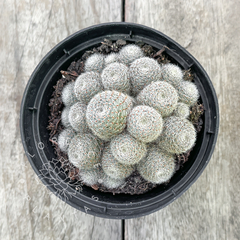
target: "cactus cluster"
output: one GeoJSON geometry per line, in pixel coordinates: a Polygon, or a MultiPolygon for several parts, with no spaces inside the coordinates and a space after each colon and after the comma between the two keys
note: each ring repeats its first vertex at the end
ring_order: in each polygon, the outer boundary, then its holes
{"type": "Polygon", "coordinates": [[[126,179],[136,168],[145,180],[159,184],[166,182],[172,177],[175,171],[174,155],[186,152],[194,146],[196,139],[196,132],[193,125],[188,119],[190,108],[199,98],[199,94],[195,84],[184,80],[181,68],[174,64],[160,65],[154,58],[145,57],[141,48],[133,44],[129,44],[122,48],[119,53],[111,53],[105,56],[97,53],[92,54],[85,62],[85,72],[78,76],[75,81],[65,86],[62,92],[62,100],[65,106],[61,116],[62,123],[65,128],[58,137],[58,144],[61,150],[67,153],[71,163],[79,168],[79,174],[83,182],[89,186],[100,184],[110,189],[118,187],[124,184],[126,179]]]}
{"type": "Polygon", "coordinates": [[[166,117],[170,115],[176,107],[178,102],[178,96],[177,92],[173,86],[166,82],[160,81],[155,81],[157,82],[153,82],[147,86],[138,94],[137,99],[137,103],[147,105],[154,108],[160,113],[162,117],[166,117]]]}

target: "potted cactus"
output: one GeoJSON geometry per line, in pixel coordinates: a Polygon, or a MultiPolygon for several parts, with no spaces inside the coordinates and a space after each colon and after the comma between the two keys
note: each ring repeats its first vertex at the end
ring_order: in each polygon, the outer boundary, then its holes
{"type": "Polygon", "coordinates": [[[210,80],[198,62],[185,50],[172,40],[161,33],[141,25],[125,23],[113,23],[95,26],[81,31],[71,36],[55,47],[42,61],[34,72],[26,89],[22,104],[21,115],[21,129],[23,144],[34,169],[40,177],[45,164],[52,163],[51,171],[47,167],[42,181],[56,194],[63,189],[67,189],[65,201],[77,208],[93,215],[110,218],[130,218],[145,215],[164,207],[185,191],[197,178],[208,162],[215,144],[218,130],[218,107],[215,93],[210,80]],[[187,158],[181,162],[182,156],[187,158]],[[87,34],[87,39],[83,38],[87,34]]]}

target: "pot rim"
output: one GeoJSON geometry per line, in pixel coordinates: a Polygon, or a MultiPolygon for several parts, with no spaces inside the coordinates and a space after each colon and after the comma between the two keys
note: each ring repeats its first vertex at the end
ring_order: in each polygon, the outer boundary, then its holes
{"type": "MultiPolygon", "coordinates": [[[[56,54],[60,48],[63,53],[55,63],[55,64],[62,58],[68,58],[75,54],[74,49],[64,50],[69,48],[61,47],[81,35],[87,36],[94,31],[102,31],[107,28],[111,29],[119,27],[125,28],[129,33],[129,38],[125,40],[133,39],[134,32],[137,32],[135,28],[157,35],[169,42],[170,50],[179,50],[182,55],[173,51],[167,52],[175,56],[175,58],[180,59],[184,56],[188,56],[188,60],[183,62],[181,67],[188,68],[193,65],[201,72],[200,76],[205,80],[199,84],[207,83],[207,88],[205,91],[205,97],[211,95],[212,100],[211,101],[210,107],[214,107],[215,112],[211,113],[210,108],[206,109],[205,114],[209,116],[210,121],[205,124],[205,130],[204,134],[208,137],[208,142],[202,143],[201,147],[205,150],[200,157],[197,154],[201,161],[195,161],[182,178],[178,182],[163,193],[149,199],[144,200],[144,204],[140,199],[140,201],[125,203],[105,202],[101,200],[96,201],[93,199],[80,193],[73,197],[78,201],[71,201],[65,198],[65,202],[78,209],[86,212],[86,207],[90,209],[87,213],[102,217],[115,219],[122,218],[126,219],[138,217],[146,215],[156,211],[166,206],[172,202],[178,197],[182,195],[196,180],[201,174],[209,162],[215,146],[217,138],[219,126],[219,113],[217,97],[211,81],[203,68],[194,57],[176,42],[164,34],[154,29],[139,24],[122,22],[115,22],[111,23],[105,23],[92,26],[81,30],[67,37],[50,50],[39,63],[33,72],[26,86],[22,100],[20,114],[20,129],[23,146],[29,161],[36,174],[39,175],[39,166],[33,158],[31,151],[33,150],[34,154],[41,158],[45,157],[45,152],[36,147],[36,144],[41,141],[39,127],[37,130],[38,135],[33,135],[34,142],[36,149],[29,147],[26,141],[26,135],[27,135],[25,119],[26,119],[26,110],[31,111],[32,119],[35,118],[31,122],[33,129],[36,124],[32,122],[37,120],[37,124],[39,124],[39,113],[38,108],[35,104],[26,106],[32,86],[35,85],[36,77],[45,65],[51,55],[56,54]],[[79,201],[82,205],[80,206],[75,203],[79,201]],[[207,145],[211,140],[211,144],[207,145]]],[[[53,186],[49,186],[49,182],[44,179],[40,180],[56,195],[56,190],[53,186]]],[[[43,92],[39,97],[43,97],[43,92]]],[[[39,93],[38,91],[36,98],[39,93]]]]}

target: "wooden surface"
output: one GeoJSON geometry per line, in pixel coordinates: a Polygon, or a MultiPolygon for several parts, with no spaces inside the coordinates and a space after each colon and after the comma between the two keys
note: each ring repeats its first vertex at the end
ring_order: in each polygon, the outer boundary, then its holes
{"type": "Polygon", "coordinates": [[[125,20],[142,24],[158,29],[182,45],[200,62],[210,76],[216,91],[220,108],[220,129],[217,144],[211,161],[201,176],[183,196],[161,211],[142,218],[126,221],[126,240],[141,239],[153,240],[162,239],[217,240],[233,240],[240,239],[240,210],[239,206],[240,196],[240,146],[239,142],[240,130],[239,112],[240,96],[240,72],[238,67],[240,60],[240,23],[239,18],[240,2],[236,0],[225,1],[221,0],[170,1],[166,0],[153,0],[149,1],[141,0],[126,0],[125,20]]]}
{"type": "Polygon", "coordinates": [[[0,239],[7,240],[35,239],[39,240],[58,239],[84,240],[93,239],[116,240],[124,238],[130,240],[186,239],[207,240],[233,240],[240,239],[240,210],[239,206],[240,192],[240,161],[239,156],[240,115],[239,111],[240,95],[240,74],[239,70],[240,54],[239,44],[240,40],[240,23],[239,18],[240,2],[236,0],[225,1],[221,0],[170,1],[166,0],[125,0],[125,20],[142,24],[158,29],[178,42],[197,58],[209,74],[217,93],[220,107],[220,128],[218,140],[214,154],[208,166],[196,183],[180,198],[162,210],[142,218],[125,221],[125,236],[121,232],[121,221],[101,219],[77,211],[50,193],[38,179],[28,162],[21,143],[19,129],[19,113],[22,95],[30,75],[38,63],[47,52],[61,40],[78,30],[97,23],[122,20],[120,0],[81,0],[76,1],[66,0],[43,0],[39,1],[21,0],[2,0],[0,4],[0,51],[0,106],[1,110],[0,131],[0,239]]]}
{"type": "Polygon", "coordinates": [[[82,1],[62,0],[43,0],[39,1],[21,0],[6,0],[0,2],[0,30],[1,34],[0,41],[0,106],[1,110],[0,131],[0,160],[0,240],[24,240],[28,239],[47,240],[56,240],[65,239],[69,240],[110,239],[121,240],[121,221],[104,219],[91,216],[74,209],[55,196],[49,193],[45,186],[38,180],[25,155],[20,138],[19,125],[19,114],[22,95],[29,78],[32,72],[38,63],[46,53],[60,41],[69,35],[83,28],[99,23],[113,21],[121,21],[121,2],[117,0],[89,0],[82,1]]]}

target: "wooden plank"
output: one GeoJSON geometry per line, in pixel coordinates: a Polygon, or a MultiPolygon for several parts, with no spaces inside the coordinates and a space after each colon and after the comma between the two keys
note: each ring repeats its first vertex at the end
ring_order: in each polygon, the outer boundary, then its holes
{"type": "Polygon", "coordinates": [[[121,239],[121,222],[99,218],[77,211],[53,195],[48,195],[49,191],[35,178],[35,174],[28,162],[21,143],[19,129],[19,114],[22,95],[30,75],[38,63],[47,52],[60,41],[76,31],[94,24],[112,21],[121,21],[121,0],[91,0],[73,1],[69,0],[61,1],[45,0],[41,1],[33,0],[9,0],[1,1],[0,28],[1,35],[0,40],[0,47],[1,51],[0,58],[0,89],[1,94],[0,99],[1,118],[0,123],[1,136],[0,141],[0,212],[1,216],[0,225],[0,239],[8,240],[35,239],[55,239],[121,239]]]}
{"type": "Polygon", "coordinates": [[[240,150],[239,146],[240,124],[239,118],[240,86],[240,72],[238,67],[240,59],[240,36],[239,32],[240,26],[239,16],[240,8],[240,2],[236,0],[225,1],[221,0],[172,1],[164,0],[160,1],[156,0],[149,1],[139,0],[126,0],[125,17],[126,21],[133,22],[146,25],[161,31],[175,40],[183,46],[194,56],[198,59],[208,73],[216,90],[220,107],[220,130],[218,140],[214,154],[208,166],[196,183],[180,198],[164,209],[148,216],[137,219],[126,221],[126,240],[141,239],[198,239],[212,239],[240,239],[240,210],[239,206],[240,192],[239,188],[240,182],[240,150]]]}

